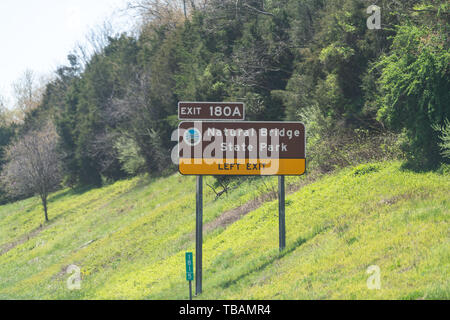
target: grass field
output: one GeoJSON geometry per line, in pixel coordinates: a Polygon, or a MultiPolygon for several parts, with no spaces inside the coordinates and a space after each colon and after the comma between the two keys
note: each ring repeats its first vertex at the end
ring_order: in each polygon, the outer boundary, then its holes
{"type": "MultiPolygon", "coordinates": [[[[204,242],[204,299],[450,299],[450,174],[430,173],[416,173],[402,170],[399,162],[384,162],[349,168],[307,183],[308,177],[287,179],[290,184],[306,184],[301,189],[287,196],[287,250],[278,253],[278,201],[269,200],[259,205],[257,200],[276,186],[276,178],[248,180],[216,201],[214,192],[205,186],[204,220],[206,227],[204,242]],[[374,264],[381,269],[381,290],[368,290],[366,269],[374,264]],[[228,222],[223,216],[240,216],[228,222]]],[[[186,299],[188,295],[184,259],[185,251],[194,251],[195,209],[195,178],[177,175],[153,180],[143,177],[122,181],[99,189],[87,190],[64,190],[51,196],[49,207],[50,223],[44,225],[41,205],[37,199],[29,199],[0,207],[0,299],[186,299]],[[81,268],[82,278],[81,290],[70,291],[67,287],[67,268],[71,264],[81,268]]]]}

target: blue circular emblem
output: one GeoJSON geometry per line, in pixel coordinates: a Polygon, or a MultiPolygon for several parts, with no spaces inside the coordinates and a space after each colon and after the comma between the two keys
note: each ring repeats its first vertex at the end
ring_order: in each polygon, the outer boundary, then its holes
{"type": "Polygon", "coordinates": [[[199,144],[202,140],[201,134],[199,130],[196,128],[193,128],[186,130],[184,134],[184,140],[187,144],[191,146],[195,146],[199,144]]]}

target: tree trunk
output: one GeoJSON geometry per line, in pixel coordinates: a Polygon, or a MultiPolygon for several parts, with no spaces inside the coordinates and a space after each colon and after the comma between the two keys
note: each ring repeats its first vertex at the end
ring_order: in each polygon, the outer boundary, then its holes
{"type": "Polygon", "coordinates": [[[49,221],[48,216],[47,200],[47,198],[45,197],[40,198],[42,199],[43,209],[44,207],[45,221],[47,222],[49,221]]]}

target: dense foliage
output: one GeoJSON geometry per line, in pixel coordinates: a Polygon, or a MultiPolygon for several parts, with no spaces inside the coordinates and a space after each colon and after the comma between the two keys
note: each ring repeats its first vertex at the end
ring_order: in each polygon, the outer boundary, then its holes
{"type": "MultiPolygon", "coordinates": [[[[185,20],[181,14],[156,15],[151,0],[136,0],[144,12],[142,25],[136,36],[124,34],[107,38],[105,45],[86,60],[78,54],[69,54],[69,63],[57,70],[55,79],[48,83],[40,106],[28,113],[17,132],[18,137],[49,119],[55,122],[60,138],[59,148],[64,156],[66,185],[96,185],[146,171],[153,175],[160,175],[170,167],[171,133],[177,126],[177,102],[182,100],[219,101],[244,101],[247,106],[247,120],[302,120],[308,125],[310,157],[325,171],[340,163],[343,153],[364,145],[375,154],[389,153],[393,142],[391,133],[403,133],[403,149],[409,162],[422,167],[431,167],[445,160],[439,146],[442,142],[433,126],[443,127],[450,114],[449,47],[448,29],[449,6],[447,1],[378,1],[382,16],[382,30],[369,30],[366,21],[369,16],[366,11],[371,2],[360,0],[325,1],[321,0],[217,0],[201,1],[204,5],[191,7],[185,20]]],[[[9,125],[0,127],[0,144],[7,144],[10,139],[9,125]]],[[[347,155],[348,161],[356,157],[370,157],[367,151],[347,155]]]]}

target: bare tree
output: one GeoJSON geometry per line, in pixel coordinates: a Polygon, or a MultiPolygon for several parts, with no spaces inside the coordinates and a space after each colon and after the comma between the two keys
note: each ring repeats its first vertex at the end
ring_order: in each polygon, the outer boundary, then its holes
{"type": "Polygon", "coordinates": [[[145,22],[153,22],[167,24],[174,26],[188,17],[196,10],[203,10],[206,6],[209,0],[130,0],[128,3],[128,10],[136,11],[143,20],[145,22]]]}
{"type": "Polygon", "coordinates": [[[184,9],[182,1],[176,0],[177,1],[163,0],[133,0],[128,2],[128,10],[135,11],[145,24],[149,22],[160,24],[168,24],[173,26],[174,28],[179,22],[183,21],[184,13],[184,9]]]}
{"type": "Polygon", "coordinates": [[[86,34],[83,40],[77,42],[71,52],[71,56],[72,55],[77,58],[77,62],[82,71],[86,67],[91,60],[94,55],[99,55],[103,53],[105,48],[109,44],[110,38],[118,37],[119,33],[118,30],[115,30],[111,22],[107,20],[91,28],[86,34]]]}
{"type": "Polygon", "coordinates": [[[4,97],[0,94],[0,108],[2,108],[2,109],[6,108],[7,102],[6,103],[6,98],[4,97]]]}
{"type": "Polygon", "coordinates": [[[61,163],[62,155],[57,152],[58,136],[54,124],[49,121],[41,130],[28,133],[6,148],[5,153],[5,159],[7,162],[3,169],[1,177],[1,181],[6,191],[13,196],[25,196],[36,195],[40,197],[44,209],[45,217],[45,221],[49,221],[47,201],[49,194],[57,189],[60,185],[62,176],[61,167],[61,163]]]}
{"type": "Polygon", "coordinates": [[[9,111],[6,105],[6,102],[4,98],[0,95],[0,126],[6,126],[9,122],[9,111]]]}
{"type": "Polygon", "coordinates": [[[8,107],[9,103],[9,101],[4,97],[0,95],[0,126],[8,126],[12,124],[13,123],[17,123],[21,121],[21,113],[20,111],[16,109],[12,109],[8,107]]]}
{"type": "Polygon", "coordinates": [[[45,79],[44,77],[37,77],[35,73],[30,70],[26,70],[20,78],[12,84],[15,101],[15,107],[21,114],[21,121],[25,114],[30,111],[38,107],[41,102],[43,95],[45,91],[46,84],[49,79],[45,79]]]}
{"type": "Polygon", "coordinates": [[[7,107],[7,103],[5,98],[1,95],[0,96],[0,125],[5,125],[7,121],[6,120],[6,114],[8,110],[7,107]]]}

